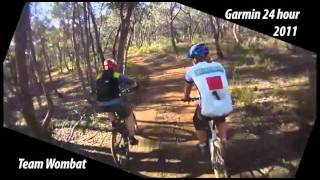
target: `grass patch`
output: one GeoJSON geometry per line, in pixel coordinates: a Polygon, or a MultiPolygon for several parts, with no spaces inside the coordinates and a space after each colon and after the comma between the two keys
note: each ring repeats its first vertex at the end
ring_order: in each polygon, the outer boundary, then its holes
{"type": "Polygon", "coordinates": [[[236,85],[237,81],[239,81],[239,77],[240,75],[238,69],[233,66],[230,67],[231,74],[229,75],[231,75],[230,80],[230,85],[236,85]]]}
{"type": "Polygon", "coordinates": [[[247,87],[248,86],[238,87],[230,86],[230,90],[233,97],[234,97],[235,103],[236,105],[241,106],[245,106],[252,105],[257,96],[254,91],[253,88],[247,87]]]}
{"type": "Polygon", "coordinates": [[[273,59],[271,58],[268,58],[264,59],[264,60],[262,64],[262,66],[263,66],[268,70],[270,71],[274,69],[278,66],[279,66],[279,63],[273,59]]]}
{"type": "Polygon", "coordinates": [[[146,54],[159,53],[163,53],[167,51],[169,47],[167,42],[166,42],[158,41],[160,42],[156,42],[149,44],[147,44],[147,43],[140,47],[138,47],[134,46],[129,48],[129,54],[136,54],[134,53],[142,54],[146,54]]]}
{"type": "Polygon", "coordinates": [[[276,59],[269,57],[264,57],[260,51],[254,50],[249,50],[248,49],[247,54],[241,54],[239,60],[237,61],[237,65],[254,65],[257,67],[266,69],[269,71],[273,70],[279,66],[281,64],[276,59]]]}
{"type": "Polygon", "coordinates": [[[273,85],[272,90],[272,94],[276,96],[280,96],[284,95],[284,91],[285,92],[280,86],[276,84],[277,85],[273,85]]]}
{"type": "Polygon", "coordinates": [[[180,43],[176,45],[178,46],[177,47],[178,55],[181,55],[187,57],[188,51],[191,46],[187,43],[180,43]]]}
{"type": "Polygon", "coordinates": [[[212,44],[212,38],[208,37],[203,37],[201,38],[196,36],[196,38],[195,36],[192,40],[192,44],[200,43],[211,44],[212,44]]]}

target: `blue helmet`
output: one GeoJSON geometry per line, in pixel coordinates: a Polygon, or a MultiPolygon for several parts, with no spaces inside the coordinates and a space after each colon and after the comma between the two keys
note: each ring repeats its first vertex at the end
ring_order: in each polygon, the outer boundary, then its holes
{"type": "Polygon", "coordinates": [[[189,49],[188,56],[190,58],[194,58],[200,56],[204,56],[208,55],[209,51],[208,47],[206,47],[208,46],[202,43],[199,43],[194,45],[189,49]]]}

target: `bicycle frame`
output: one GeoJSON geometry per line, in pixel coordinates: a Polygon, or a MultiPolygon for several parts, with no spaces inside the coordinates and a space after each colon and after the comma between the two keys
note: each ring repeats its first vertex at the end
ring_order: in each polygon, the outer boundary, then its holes
{"type": "MultiPolygon", "coordinates": [[[[212,165],[214,161],[214,142],[216,139],[216,133],[213,121],[211,119],[209,122],[209,127],[211,134],[211,136],[208,140],[210,149],[211,160],[212,165]]],[[[207,136],[208,138],[208,135],[207,136]]]]}
{"type": "MultiPolygon", "coordinates": [[[[225,168],[225,161],[223,156],[222,158],[220,153],[224,153],[222,152],[220,152],[221,145],[221,141],[218,137],[216,131],[215,124],[213,120],[209,120],[208,124],[209,126],[209,131],[208,129],[206,130],[207,134],[207,140],[209,147],[210,153],[210,157],[212,168],[217,176],[218,177],[220,178],[220,169],[222,165],[223,171],[223,177],[228,177],[227,172],[225,168]],[[215,144],[218,143],[219,143],[219,145],[215,144]],[[210,139],[209,137],[210,134],[210,139]]],[[[199,98],[190,98],[189,101],[195,101],[201,99],[199,98]]]]}

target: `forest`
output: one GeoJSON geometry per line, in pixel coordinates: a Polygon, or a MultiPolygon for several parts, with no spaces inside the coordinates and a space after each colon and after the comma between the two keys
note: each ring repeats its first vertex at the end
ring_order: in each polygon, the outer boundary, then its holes
{"type": "MultiPolygon", "coordinates": [[[[235,110],[229,117],[231,146],[229,160],[231,174],[235,177],[293,177],[299,165],[305,147],[315,121],[316,55],[312,52],[208,14],[176,2],[32,2],[25,5],[3,62],[4,96],[4,127],[11,129],[85,155],[89,157],[112,165],[110,149],[106,144],[110,135],[105,129],[108,124],[108,118],[98,113],[92,108],[96,97],[96,78],[106,58],[114,58],[118,64],[118,71],[139,81],[140,87],[132,98],[138,123],[141,130],[139,139],[142,144],[133,148],[133,160],[136,164],[132,173],[146,177],[211,177],[207,165],[191,166],[199,161],[194,154],[196,141],[192,119],[195,105],[181,102],[176,99],[183,98],[184,74],[192,63],[187,57],[188,49],[195,43],[203,42],[209,46],[211,59],[222,63],[226,68],[235,110]],[[74,110],[81,112],[79,116],[74,110]],[[85,119],[80,115],[85,113],[85,119]]],[[[191,93],[196,94],[196,88],[191,93]]]]}

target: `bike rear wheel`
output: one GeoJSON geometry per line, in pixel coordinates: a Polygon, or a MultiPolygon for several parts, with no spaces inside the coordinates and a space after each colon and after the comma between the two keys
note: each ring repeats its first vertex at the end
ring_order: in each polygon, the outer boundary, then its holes
{"type": "Polygon", "coordinates": [[[124,133],[117,131],[113,131],[112,134],[111,147],[111,151],[115,165],[120,168],[122,168],[128,170],[129,160],[129,145],[128,136],[124,133]]]}
{"type": "Polygon", "coordinates": [[[225,151],[222,143],[220,139],[221,138],[217,138],[213,144],[214,148],[213,155],[214,156],[213,161],[212,163],[214,172],[216,177],[219,178],[227,178],[228,176],[225,161],[225,151]]]}

